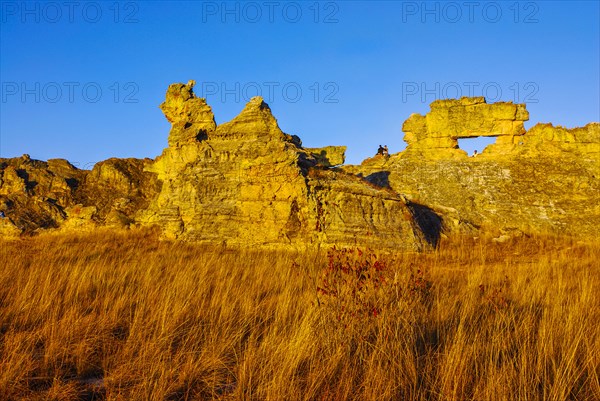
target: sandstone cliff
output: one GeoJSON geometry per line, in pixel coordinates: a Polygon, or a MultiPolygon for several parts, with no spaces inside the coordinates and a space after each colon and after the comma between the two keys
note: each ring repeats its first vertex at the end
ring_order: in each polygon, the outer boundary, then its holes
{"type": "Polygon", "coordinates": [[[403,125],[407,149],[388,158],[378,157],[365,160],[361,166],[347,166],[347,171],[365,176],[369,180],[403,194],[413,201],[427,205],[445,216],[447,226],[481,228],[497,231],[548,232],[592,238],[600,237],[600,123],[591,123],[582,128],[568,129],[540,123],[525,133],[523,122],[529,118],[523,105],[508,103],[486,104],[483,98],[464,98],[459,100],[435,101],[431,106],[431,111],[425,116],[413,114],[403,125]],[[457,139],[492,135],[497,141],[475,157],[468,157],[466,153],[458,148],[457,139]]]}
{"type": "Polygon", "coordinates": [[[253,98],[239,115],[229,122],[216,126],[210,107],[193,95],[193,81],[186,85],[180,84],[171,85],[161,108],[172,125],[168,148],[145,170],[156,173],[163,188],[147,209],[138,212],[137,219],[141,224],[161,226],[165,236],[205,242],[241,245],[274,245],[287,244],[296,246],[326,244],[350,245],[356,243],[374,246],[413,248],[419,245],[422,236],[418,227],[411,220],[405,200],[397,194],[370,185],[365,180],[333,170],[323,170],[343,162],[344,148],[303,149],[299,138],[282,133],[268,105],[259,97],[253,98]]]}
{"type": "Polygon", "coordinates": [[[96,164],[91,171],[81,171],[62,160],[43,162],[22,158],[0,160],[0,207],[8,216],[0,221],[0,230],[5,235],[34,232],[41,229],[91,229],[100,225],[121,227],[136,226],[158,226],[164,237],[238,246],[282,246],[304,247],[336,244],[341,246],[358,244],[380,248],[417,249],[437,238],[422,229],[409,204],[403,196],[331,167],[344,164],[345,146],[304,149],[299,138],[282,132],[268,105],[259,97],[253,98],[236,118],[217,127],[211,108],[193,93],[194,81],[171,85],[160,108],[172,125],[167,147],[156,160],[112,159],[96,164]]]}
{"type": "Polygon", "coordinates": [[[44,162],[24,157],[0,160],[0,210],[7,216],[0,219],[0,235],[13,236],[48,230],[88,230],[100,226],[120,227],[157,226],[166,238],[239,246],[296,247],[328,245],[357,245],[393,249],[417,249],[428,243],[434,246],[443,231],[552,232],[587,238],[600,236],[600,123],[570,130],[542,123],[525,132],[523,123],[529,119],[524,105],[505,103],[487,104],[483,98],[433,101],[429,114],[412,114],[403,125],[407,150],[387,157],[379,156],[365,160],[360,166],[343,166],[345,147],[304,148],[299,137],[282,132],[268,105],[259,97],[253,98],[234,120],[217,126],[211,107],[193,92],[194,81],[184,84],[171,84],[160,107],[171,125],[167,147],[157,159],[110,159],[96,164],[91,171],[77,169],[65,160],[55,159],[44,162]],[[496,142],[475,158],[458,149],[458,139],[481,136],[497,137],[496,142]]]}

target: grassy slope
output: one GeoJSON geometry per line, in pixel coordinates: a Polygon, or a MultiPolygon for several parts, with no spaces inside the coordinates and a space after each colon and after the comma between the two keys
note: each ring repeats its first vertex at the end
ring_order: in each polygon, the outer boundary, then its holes
{"type": "Polygon", "coordinates": [[[236,252],[181,243],[159,242],[151,232],[133,232],[128,234],[48,235],[16,241],[0,241],[0,399],[113,400],[475,400],[600,400],[600,268],[600,244],[578,244],[567,239],[525,238],[502,244],[463,238],[447,239],[435,253],[383,255],[339,251],[324,255],[242,251],[236,252]]]}

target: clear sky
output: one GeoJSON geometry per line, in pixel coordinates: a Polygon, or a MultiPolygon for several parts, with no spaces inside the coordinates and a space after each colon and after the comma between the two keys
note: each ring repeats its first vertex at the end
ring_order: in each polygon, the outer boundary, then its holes
{"type": "MultiPolygon", "coordinates": [[[[170,83],[197,80],[196,94],[207,98],[219,124],[235,117],[250,97],[262,93],[285,132],[300,135],[305,146],[348,145],[347,163],[357,163],[375,153],[379,144],[387,144],[392,154],[405,148],[401,126],[412,112],[426,113],[433,99],[485,95],[489,101],[526,102],[531,118],[526,127],[542,121],[573,128],[600,119],[600,9],[598,1],[458,1],[454,2],[390,1],[265,1],[233,2],[211,1],[168,2],[154,1],[70,1],[30,2],[2,0],[0,4],[1,31],[0,44],[0,157],[14,157],[26,153],[37,159],[64,158],[83,168],[110,157],[156,157],[167,144],[169,125],[158,107],[170,83]]],[[[469,151],[484,144],[460,144],[469,151]]]]}

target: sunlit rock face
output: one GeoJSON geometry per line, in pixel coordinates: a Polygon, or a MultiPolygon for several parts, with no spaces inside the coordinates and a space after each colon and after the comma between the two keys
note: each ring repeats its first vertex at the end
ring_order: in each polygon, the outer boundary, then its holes
{"type": "Polygon", "coordinates": [[[413,114],[404,124],[406,150],[387,158],[378,157],[365,160],[361,166],[346,166],[347,171],[362,175],[377,183],[377,176],[386,175],[385,185],[415,201],[445,214],[446,223],[490,230],[517,231],[528,233],[561,233],[582,237],[597,238],[600,234],[600,123],[591,123],[582,128],[568,129],[540,123],[525,133],[522,123],[529,117],[524,105],[508,103],[486,104],[482,98],[463,98],[459,100],[437,101],[431,104],[431,112],[424,116],[413,114]],[[457,147],[457,139],[493,135],[497,141],[475,157],[470,157],[457,147]]]}
{"type": "Polygon", "coordinates": [[[497,137],[496,147],[508,151],[516,144],[521,136],[525,134],[524,122],[530,118],[524,104],[514,104],[510,102],[487,104],[483,97],[468,98],[464,97],[458,100],[453,99],[435,101],[430,105],[431,111],[424,116],[417,114],[413,114],[403,123],[404,139],[408,145],[404,157],[424,157],[430,159],[464,158],[468,155],[458,148],[458,139],[485,136],[497,137]]]}
{"type": "Polygon", "coordinates": [[[164,237],[169,238],[238,246],[283,246],[358,245],[397,249],[417,249],[433,240],[423,232],[402,195],[373,185],[366,180],[331,168],[344,163],[345,146],[303,149],[300,138],[282,132],[268,105],[259,97],[253,98],[236,118],[217,127],[210,105],[193,93],[194,80],[185,84],[174,84],[169,87],[161,109],[172,126],[168,138],[169,147],[156,159],[110,159],[96,164],[91,171],[79,170],[64,160],[36,161],[28,157],[0,160],[0,209],[6,216],[0,219],[0,234],[11,236],[43,230],[89,230],[101,226],[120,228],[139,226],[157,226],[164,237]]]}
{"type": "Polygon", "coordinates": [[[345,147],[334,147],[303,149],[299,138],[282,132],[268,105],[259,97],[252,98],[239,115],[229,122],[216,126],[209,107],[193,95],[193,81],[185,85],[177,84],[169,86],[166,99],[161,108],[173,126],[169,139],[170,146],[145,170],[155,173],[162,186],[159,194],[148,209],[139,211],[137,219],[141,224],[159,225],[166,237],[205,242],[239,245],[292,245],[297,246],[327,244],[351,245],[356,243],[402,249],[419,247],[424,237],[412,219],[404,198],[354,176],[328,169],[344,162],[345,147]],[[186,126],[194,129],[183,136],[181,127],[186,126]]]}
{"type": "Polygon", "coordinates": [[[299,137],[282,132],[268,105],[259,97],[252,98],[236,118],[217,126],[210,105],[193,93],[194,81],[170,85],[160,107],[171,125],[167,148],[155,159],[109,159],[96,164],[92,170],[81,170],[61,159],[38,161],[26,156],[0,161],[0,236],[15,236],[47,230],[79,231],[107,227],[118,229],[155,225],[165,238],[244,247],[279,247],[358,246],[398,250],[417,249],[436,244],[443,232],[480,231],[527,233],[556,233],[594,239],[600,237],[600,123],[591,123],[575,130],[540,123],[526,132],[522,124],[529,118],[524,105],[508,103],[487,104],[483,98],[435,101],[426,115],[412,114],[404,124],[406,151],[367,159],[359,166],[343,166],[346,147],[304,148],[299,137]],[[496,142],[474,158],[458,148],[457,139],[482,136],[497,137],[496,142]]]}
{"type": "Polygon", "coordinates": [[[172,124],[168,139],[169,146],[176,146],[190,143],[194,143],[204,138],[208,132],[214,132],[216,128],[214,117],[212,110],[204,98],[198,98],[194,95],[193,90],[194,81],[190,81],[187,85],[183,84],[174,84],[169,86],[166,96],[166,101],[160,105],[160,107],[168,121],[172,124]]]}

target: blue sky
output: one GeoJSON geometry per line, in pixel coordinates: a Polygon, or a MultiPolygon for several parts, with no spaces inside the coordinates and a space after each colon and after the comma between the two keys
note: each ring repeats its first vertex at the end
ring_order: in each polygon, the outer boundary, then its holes
{"type": "MultiPolygon", "coordinates": [[[[262,93],[285,132],[300,135],[305,146],[348,145],[347,162],[355,164],[374,154],[379,144],[387,144],[393,153],[404,149],[402,124],[412,112],[426,113],[433,99],[483,94],[491,101],[526,102],[531,119],[527,127],[543,121],[574,128],[600,119],[600,9],[598,1],[419,2],[405,1],[267,1],[233,2],[211,1],[177,2],[143,1],[38,2],[4,1],[0,2],[0,157],[14,157],[26,153],[37,159],[65,158],[83,168],[110,157],[156,157],[167,144],[169,125],[158,107],[169,83],[197,80],[196,94],[207,97],[219,124],[231,119],[240,112],[249,97],[262,93]]],[[[464,144],[465,150],[484,147],[482,143],[464,144]]]]}

